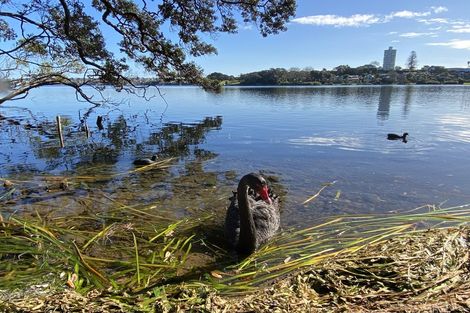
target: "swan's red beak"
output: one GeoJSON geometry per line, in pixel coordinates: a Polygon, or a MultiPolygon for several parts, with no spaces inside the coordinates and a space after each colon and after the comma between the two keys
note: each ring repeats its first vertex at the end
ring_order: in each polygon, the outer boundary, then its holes
{"type": "Polygon", "coordinates": [[[272,201],[269,196],[269,190],[267,186],[263,186],[260,190],[259,193],[262,199],[269,204],[272,204],[272,201]]]}

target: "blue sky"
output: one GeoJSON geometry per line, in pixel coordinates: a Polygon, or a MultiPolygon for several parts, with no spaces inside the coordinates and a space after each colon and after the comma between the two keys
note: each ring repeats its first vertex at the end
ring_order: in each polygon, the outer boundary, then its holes
{"type": "Polygon", "coordinates": [[[200,57],[195,60],[204,70],[206,74],[216,71],[234,75],[270,68],[312,67],[316,69],[330,69],[342,64],[346,64],[355,67],[377,61],[382,64],[384,50],[391,46],[397,49],[396,66],[404,66],[411,51],[416,51],[418,58],[418,67],[425,65],[440,65],[448,67],[466,67],[470,57],[470,0],[411,1],[407,0],[328,0],[298,0],[297,16],[289,22],[287,32],[263,38],[254,25],[243,25],[238,34],[233,35],[223,34],[211,41],[218,49],[218,55],[200,57]]]}
{"type": "MultiPolygon", "coordinates": [[[[339,65],[347,65],[355,67],[377,61],[382,64],[384,50],[391,46],[397,49],[396,65],[404,67],[408,57],[413,49],[417,54],[419,67],[426,65],[439,65],[449,67],[466,67],[470,57],[470,0],[301,0],[297,0],[298,7],[295,18],[290,21],[286,32],[262,38],[254,24],[241,25],[238,34],[220,34],[210,37],[210,41],[218,50],[218,54],[196,58],[194,61],[203,68],[205,73],[218,72],[234,75],[272,68],[313,68],[319,70],[323,68],[331,69],[339,65]]],[[[118,39],[114,33],[104,30],[109,48],[119,54],[115,45],[118,39]]],[[[141,70],[136,66],[132,68],[135,74],[140,74],[141,70]]],[[[174,38],[177,34],[171,33],[169,37],[174,38]]],[[[83,0],[89,5],[89,0],[83,0]]]]}

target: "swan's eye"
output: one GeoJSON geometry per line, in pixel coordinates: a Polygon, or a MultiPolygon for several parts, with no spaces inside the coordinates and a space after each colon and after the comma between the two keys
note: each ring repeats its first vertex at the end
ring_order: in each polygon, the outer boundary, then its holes
{"type": "Polygon", "coordinates": [[[257,184],[255,188],[255,189],[259,194],[260,192],[266,185],[262,184],[257,184]]]}

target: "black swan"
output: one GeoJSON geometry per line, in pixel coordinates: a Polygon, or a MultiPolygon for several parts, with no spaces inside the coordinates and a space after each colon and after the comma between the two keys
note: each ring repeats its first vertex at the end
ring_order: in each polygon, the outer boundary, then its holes
{"type": "Polygon", "coordinates": [[[133,163],[135,165],[149,165],[155,163],[157,159],[157,155],[154,155],[150,158],[152,159],[144,158],[140,159],[136,159],[133,163]]]}
{"type": "Polygon", "coordinates": [[[400,140],[400,139],[404,141],[405,142],[407,141],[406,137],[409,135],[406,131],[402,136],[395,134],[391,133],[387,134],[387,139],[390,140],[400,140]]]}
{"type": "Polygon", "coordinates": [[[243,176],[238,185],[237,192],[230,198],[231,202],[226,214],[225,225],[225,235],[229,244],[241,254],[248,255],[255,251],[260,245],[264,243],[276,233],[280,225],[279,199],[268,187],[266,180],[260,175],[255,173],[251,173],[243,176]]]}

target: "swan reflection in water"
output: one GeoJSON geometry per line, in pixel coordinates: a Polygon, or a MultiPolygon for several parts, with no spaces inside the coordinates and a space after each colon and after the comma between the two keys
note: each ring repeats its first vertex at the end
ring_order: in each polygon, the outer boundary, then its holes
{"type": "Polygon", "coordinates": [[[270,189],[266,181],[260,174],[255,173],[251,173],[243,176],[238,185],[237,192],[230,198],[231,202],[226,214],[225,225],[225,235],[228,242],[239,254],[246,255],[250,254],[255,251],[258,247],[269,240],[279,229],[280,223],[279,198],[270,189]]]}

